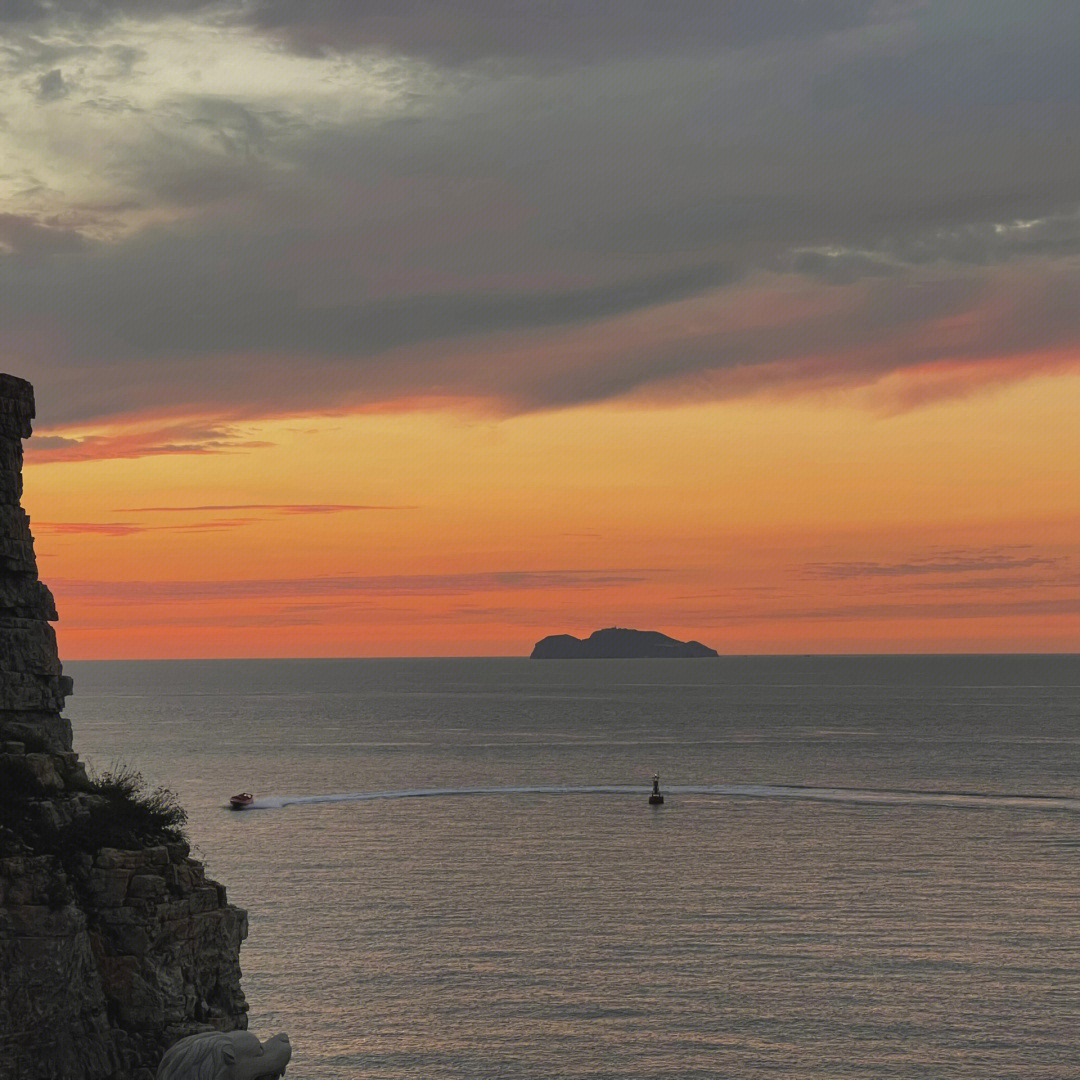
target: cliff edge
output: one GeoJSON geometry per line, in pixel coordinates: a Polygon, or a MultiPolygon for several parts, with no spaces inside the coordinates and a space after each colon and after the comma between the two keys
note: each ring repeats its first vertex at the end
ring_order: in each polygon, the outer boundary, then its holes
{"type": "Polygon", "coordinates": [[[569,635],[551,635],[537,642],[531,654],[532,659],[601,659],[624,658],[697,658],[718,657],[716,651],[696,641],[683,642],[654,631],[642,631],[615,627],[596,631],[585,640],[569,635]]]}
{"type": "Polygon", "coordinates": [[[29,437],[34,413],[33,389],[27,381],[0,373],[0,1080],[150,1080],[164,1050],[179,1038],[199,1031],[245,1029],[247,1007],[240,989],[239,947],[247,931],[246,912],[227,903],[224,887],[208,879],[178,829],[184,813],[142,799],[130,775],[104,783],[89,779],[73,748],[72,730],[61,711],[73,685],[62,669],[51,622],[58,618],[50,591],[39,581],[29,520],[22,508],[22,439],[29,437]]]}

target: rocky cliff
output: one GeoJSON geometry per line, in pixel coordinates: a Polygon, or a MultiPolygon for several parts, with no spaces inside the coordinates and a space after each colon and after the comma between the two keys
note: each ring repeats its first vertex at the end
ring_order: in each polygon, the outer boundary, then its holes
{"type": "Polygon", "coordinates": [[[551,635],[537,642],[531,654],[532,659],[599,659],[632,658],[699,658],[718,657],[716,651],[696,641],[683,642],[654,631],[643,631],[614,627],[596,631],[585,640],[569,635],[551,635]]]}
{"type": "Polygon", "coordinates": [[[51,622],[57,618],[51,593],[38,579],[30,523],[22,507],[22,440],[30,435],[34,406],[32,386],[23,380],[0,374],[0,1080],[149,1080],[164,1050],[179,1038],[201,1030],[246,1028],[246,1006],[240,987],[239,948],[248,928],[245,912],[227,903],[224,887],[208,879],[177,828],[184,815],[159,795],[140,793],[137,778],[123,777],[107,782],[90,780],[73,749],[71,727],[61,713],[72,682],[63,675],[51,622]]]}

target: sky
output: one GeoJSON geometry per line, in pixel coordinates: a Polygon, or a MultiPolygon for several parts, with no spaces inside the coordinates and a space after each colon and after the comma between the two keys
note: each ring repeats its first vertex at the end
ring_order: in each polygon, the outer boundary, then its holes
{"type": "Polygon", "coordinates": [[[0,0],[0,368],[35,383],[39,415],[26,449],[25,490],[42,576],[57,597],[63,658],[524,655],[539,637],[616,625],[658,630],[730,653],[1076,652],[1080,618],[1080,13],[1076,0],[314,0],[0,0]]]}

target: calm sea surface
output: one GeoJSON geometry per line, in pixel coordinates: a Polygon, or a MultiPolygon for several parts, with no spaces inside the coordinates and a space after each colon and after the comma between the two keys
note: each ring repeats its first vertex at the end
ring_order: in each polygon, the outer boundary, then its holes
{"type": "Polygon", "coordinates": [[[295,1080],[432,1078],[702,1078],[737,1077],[1073,1078],[1080,1074],[1080,657],[1015,658],[743,658],[689,661],[386,660],[68,664],[77,692],[68,704],[78,751],[99,770],[122,760],[178,793],[188,810],[195,852],[251,916],[242,958],[252,1031],[291,1034],[295,1080]],[[229,794],[250,789],[265,808],[236,815],[223,808],[229,794]],[[654,769],[670,794],[661,810],[645,803],[654,769]],[[397,797],[322,799],[316,797],[385,794],[397,797]]]}

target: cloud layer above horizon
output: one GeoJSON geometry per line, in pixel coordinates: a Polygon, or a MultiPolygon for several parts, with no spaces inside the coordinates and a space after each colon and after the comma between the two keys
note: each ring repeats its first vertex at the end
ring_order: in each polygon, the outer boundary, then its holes
{"type": "Polygon", "coordinates": [[[1076,364],[1080,309],[1075,302],[1080,232],[1080,6],[1067,0],[866,0],[693,2],[466,0],[388,5],[319,0],[273,0],[49,3],[44,0],[0,0],[0,349],[4,368],[31,379],[56,430],[135,416],[240,419],[442,405],[489,413],[528,412],[609,400],[672,400],[865,387],[872,403],[892,409],[1076,364]]]}

